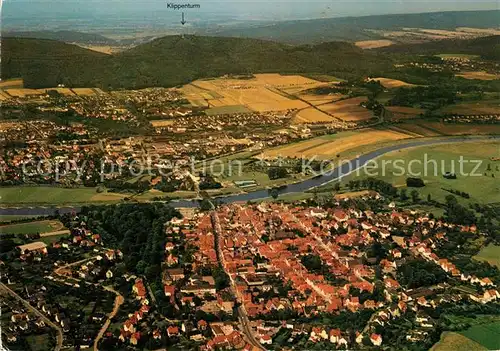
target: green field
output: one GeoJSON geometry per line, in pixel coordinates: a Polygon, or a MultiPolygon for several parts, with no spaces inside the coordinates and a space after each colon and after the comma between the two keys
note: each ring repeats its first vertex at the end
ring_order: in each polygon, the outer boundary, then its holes
{"type": "Polygon", "coordinates": [[[93,202],[114,202],[118,201],[124,197],[123,195],[110,193],[97,193],[94,188],[72,188],[72,189],[53,187],[12,187],[0,188],[0,201],[3,205],[24,204],[51,204],[58,205],[93,202]]]}
{"type": "Polygon", "coordinates": [[[391,183],[397,187],[406,187],[406,177],[421,177],[427,185],[423,188],[417,189],[421,199],[426,199],[428,194],[432,195],[432,199],[443,202],[450,193],[441,189],[444,188],[469,193],[471,198],[467,200],[455,195],[459,201],[466,203],[495,203],[500,202],[500,171],[496,171],[496,166],[500,166],[500,162],[492,162],[489,158],[498,156],[499,143],[491,141],[482,141],[421,147],[397,151],[380,157],[363,171],[353,173],[343,179],[342,183],[346,184],[351,180],[372,177],[378,178],[391,183]],[[457,173],[458,179],[454,180],[445,179],[442,175],[447,172],[457,173]],[[459,162],[461,158],[467,162],[463,164],[463,175],[461,175],[459,162]],[[476,171],[476,160],[481,163],[476,171]],[[493,170],[487,171],[488,163],[493,170]]]}
{"type": "Polygon", "coordinates": [[[491,244],[486,247],[485,247],[480,251],[478,255],[474,256],[474,259],[481,261],[485,261],[500,268],[500,246],[496,246],[496,245],[491,244]]]}
{"type": "Polygon", "coordinates": [[[242,105],[236,105],[234,106],[227,106],[213,107],[209,109],[205,110],[205,113],[210,116],[214,115],[225,114],[247,113],[251,113],[253,111],[242,105]]]}
{"type": "Polygon", "coordinates": [[[486,348],[462,335],[458,333],[452,332],[444,332],[441,336],[440,341],[431,348],[430,351],[479,351],[486,350],[486,348]]]}
{"type": "Polygon", "coordinates": [[[9,222],[18,220],[35,218],[39,216],[21,215],[0,215],[0,223],[9,223],[9,222]]]}
{"type": "Polygon", "coordinates": [[[500,350],[500,321],[496,321],[498,322],[494,322],[480,325],[476,325],[460,333],[466,337],[480,344],[485,347],[489,350],[500,350]]]}
{"type": "Polygon", "coordinates": [[[55,221],[38,221],[36,222],[31,222],[15,224],[0,226],[0,233],[3,234],[7,233],[10,234],[24,234],[41,233],[45,233],[60,230],[62,227],[62,223],[55,221]]]}

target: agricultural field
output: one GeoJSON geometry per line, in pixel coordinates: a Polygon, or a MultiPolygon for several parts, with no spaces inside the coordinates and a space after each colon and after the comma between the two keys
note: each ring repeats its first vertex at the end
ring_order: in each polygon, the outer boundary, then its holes
{"type": "Polygon", "coordinates": [[[7,89],[5,90],[10,96],[15,97],[22,97],[38,95],[44,95],[46,91],[42,90],[30,89],[19,88],[21,89],[7,89]]]}
{"type": "Polygon", "coordinates": [[[0,80],[0,89],[17,88],[23,88],[24,84],[23,79],[19,79],[21,78],[17,79],[14,79],[0,80]]]}
{"type": "Polygon", "coordinates": [[[80,96],[94,95],[96,94],[94,90],[90,88],[72,88],[72,91],[76,94],[80,96]]]}
{"type": "Polygon", "coordinates": [[[483,346],[489,350],[500,350],[500,321],[483,324],[473,326],[465,331],[460,332],[460,334],[478,343],[483,346]]]}
{"type": "Polygon", "coordinates": [[[206,80],[199,80],[185,86],[181,90],[192,105],[202,107],[231,107],[240,106],[249,110],[258,112],[277,111],[281,111],[293,109],[302,109],[308,107],[308,104],[300,100],[291,98],[289,94],[316,87],[326,84],[312,79],[296,75],[285,76],[277,74],[257,74],[253,78],[247,79],[222,78],[206,80]]]}
{"type": "Polygon", "coordinates": [[[12,234],[16,234],[47,233],[57,231],[62,229],[63,227],[62,223],[58,221],[44,220],[46,221],[39,221],[22,223],[12,224],[0,226],[0,233],[5,234],[5,233],[12,234]]]}
{"type": "Polygon", "coordinates": [[[393,41],[385,39],[380,40],[371,40],[359,41],[354,44],[362,49],[372,49],[385,47],[390,46],[394,44],[394,41],[393,41]]]}
{"type": "Polygon", "coordinates": [[[332,123],[335,119],[327,114],[318,110],[313,107],[309,107],[311,108],[306,108],[298,111],[292,122],[295,124],[304,124],[325,123],[332,123]]]}
{"type": "Polygon", "coordinates": [[[443,135],[485,135],[500,134],[500,125],[496,124],[483,124],[485,125],[477,124],[451,124],[439,122],[423,122],[418,124],[425,127],[443,135]]]}
{"type": "Polygon", "coordinates": [[[495,80],[500,79],[500,75],[496,74],[492,74],[484,71],[476,71],[472,72],[460,72],[462,73],[455,75],[466,79],[489,80],[495,80]]]}
{"type": "Polygon", "coordinates": [[[358,132],[348,132],[316,138],[306,141],[288,145],[268,150],[262,153],[261,157],[268,159],[279,157],[299,157],[323,159],[332,159],[345,152],[362,146],[366,146],[383,142],[394,141],[411,138],[410,135],[389,130],[365,129],[358,132]]]}
{"type": "Polygon", "coordinates": [[[430,351],[482,351],[487,349],[474,341],[458,333],[452,332],[444,332],[441,336],[440,341],[431,348],[430,351]]]}
{"type": "Polygon", "coordinates": [[[41,187],[14,187],[0,188],[0,201],[3,205],[24,204],[54,204],[58,205],[93,202],[115,202],[124,198],[126,196],[119,194],[105,192],[101,193],[97,193],[95,188],[76,188],[72,189],[52,187],[41,187]]]}
{"type": "Polygon", "coordinates": [[[359,105],[362,103],[368,101],[368,97],[356,97],[353,98],[342,100],[334,103],[322,105],[317,107],[328,114],[333,116],[344,121],[364,121],[373,118],[373,112],[359,105]]]}
{"type": "Polygon", "coordinates": [[[318,95],[305,93],[299,93],[298,96],[300,99],[305,101],[311,105],[313,106],[317,106],[330,103],[337,101],[346,97],[345,95],[339,94],[318,95]]]}
{"type": "Polygon", "coordinates": [[[373,177],[378,178],[390,183],[397,187],[406,187],[406,177],[421,177],[427,185],[423,188],[417,189],[422,199],[426,199],[429,193],[434,200],[443,202],[450,193],[442,188],[463,192],[470,194],[470,200],[457,196],[458,200],[466,204],[471,203],[495,203],[500,202],[500,183],[497,178],[500,178],[500,170],[496,172],[496,165],[500,166],[500,162],[492,163],[490,158],[498,155],[499,142],[490,141],[480,141],[476,142],[457,143],[420,147],[396,151],[380,157],[365,169],[347,176],[342,183],[352,180],[373,177]],[[446,179],[442,176],[447,172],[457,173],[458,180],[453,180],[446,179]],[[463,156],[463,172],[460,171],[460,160],[463,156]],[[491,164],[491,171],[487,172],[488,164],[491,164]]]}
{"type": "Polygon", "coordinates": [[[248,113],[253,112],[246,107],[241,105],[236,105],[234,106],[223,106],[213,107],[206,110],[205,111],[206,114],[211,116],[212,115],[227,114],[248,113]]]}
{"type": "Polygon", "coordinates": [[[377,78],[372,78],[369,80],[375,81],[379,81],[382,86],[388,89],[398,88],[403,87],[410,87],[415,86],[415,85],[399,80],[387,78],[379,77],[377,78]]]}
{"type": "Polygon", "coordinates": [[[391,126],[391,129],[393,129],[411,134],[422,137],[431,137],[442,136],[442,134],[436,131],[426,128],[425,129],[425,124],[407,123],[401,123],[403,124],[399,124],[391,126]]]}
{"type": "Polygon", "coordinates": [[[440,54],[436,56],[446,60],[447,59],[452,59],[450,60],[457,59],[466,59],[470,60],[479,58],[480,57],[479,55],[463,54],[440,54]]]}
{"type": "Polygon", "coordinates": [[[468,115],[496,114],[500,114],[500,100],[496,99],[490,100],[485,100],[478,102],[464,102],[448,106],[445,107],[439,110],[440,113],[445,114],[468,115]]]}
{"type": "Polygon", "coordinates": [[[420,117],[425,114],[426,111],[423,109],[410,107],[398,106],[386,106],[385,108],[392,116],[392,120],[397,120],[412,119],[420,117]]]}
{"type": "Polygon", "coordinates": [[[490,244],[482,249],[474,258],[475,259],[480,261],[484,261],[490,263],[491,265],[495,265],[500,268],[500,246],[495,246],[497,245],[490,244]]]}
{"type": "Polygon", "coordinates": [[[153,120],[149,122],[151,123],[151,125],[156,128],[161,128],[170,126],[174,124],[175,122],[175,120],[153,120]]]}
{"type": "Polygon", "coordinates": [[[39,216],[25,215],[0,215],[0,223],[8,223],[12,221],[27,219],[35,218],[39,216]]]}

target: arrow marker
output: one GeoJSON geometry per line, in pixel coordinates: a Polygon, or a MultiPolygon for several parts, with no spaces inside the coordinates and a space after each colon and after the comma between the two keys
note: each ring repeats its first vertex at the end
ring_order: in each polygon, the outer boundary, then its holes
{"type": "Polygon", "coordinates": [[[185,25],[186,21],[185,20],[185,15],[183,11],[182,16],[181,24],[184,25],[185,25]]]}

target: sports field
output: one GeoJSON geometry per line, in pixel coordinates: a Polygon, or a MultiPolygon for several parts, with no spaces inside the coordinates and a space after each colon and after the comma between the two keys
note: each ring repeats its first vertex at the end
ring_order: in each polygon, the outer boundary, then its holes
{"type": "Polygon", "coordinates": [[[288,145],[268,150],[262,153],[261,157],[268,159],[279,157],[298,157],[324,159],[331,159],[344,152],[361,146],[375,144],[379,142],[384,142],[412,138],[409,135],[389,130],[364,129],[358,132],[348,132],[316,138],[306,141],[288,145]]]}

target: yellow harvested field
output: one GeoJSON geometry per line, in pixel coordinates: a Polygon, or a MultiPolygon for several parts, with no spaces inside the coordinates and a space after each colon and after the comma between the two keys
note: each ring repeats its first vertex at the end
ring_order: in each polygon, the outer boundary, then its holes
{"type": "Polygon", "coordinates": [[[83,96],[90,95],[94,95],[96,94],[94,90],[90,88],[73,88],[72,91],[78,95],[83,96]]]}
{"type": "Polygon", "coordinates": [[[44,91],[40,91],[35,89],[6,89],[7,93],[12,96],[15,97],[22,97],[38,95],[44,95],[45,93],[44,91]]]}
{"type": "Polygon", "coordinates": [[[359,41],[355,43],[355,45],[363,49],[371,49],[385,47],[393,45],[394,43],[393,41],[385,39],[381,40],[373,40],[359,41]]]}
{"type": "Polygon", "coordinates": [[[11,99],[11,96],[10,96],[6,93],[0,90],[0,99],[1,101],[11,99]]]}
{"type": "Polygon", "coordinates": [[[299,111],[293,120],[293,124],[304,124],[325,123],[329,123],[335,120],[334,118],[312,107],[299,111]]]}
{"type": "Polygon", "coordinates": [[[22,128],[22,124],[17,122],[0,122],[0,132],[4,132],[8,131],[12,129],[17,129],[22,128]]]}
{"type": "Polygon", "coordinates": [[[323,111],[330,115],[332,115],[336,118],[346,121],[359,121],[371,119],[373,115],[372,111],[360,106],[361,103],[369,100],[365,97],[357,97],[343,100],[330,104],[322,105],[318,107],[323,111]]]}
{"type": "Polygon", "coordinates": [[[391,141],[412,138],[409,135],[402,133],[389,130],[384,130],[366,129],[355,134],[336,139],[326,138],[318,138],[269,150],[262,153],[262,158],[270,159],[280,157],[299,157],[323,159],[329,159],[341,153],[360,146],[374,144],[380,142],[391,141]]]}
{"type": "Polygon", "coordinates": [[[498,29],[490,28],[486,29],[482,28],[475,28],[463,27],[459,27],[455,29],[457,30],[455,31],[461,32],[465,32],[481,34],[492,35],[500,35],[500,30],[498,29]]]}
{"type": "Polygon", "coordinates": [[[0,80],[0,88],[4,89],[7,88],[23,88],[24,84],[23,79],[9,79],[5,80],[0,80]]]}
{"type": "Polygon", "coordinates": [[[49,91],[57,91],[59,94],[67,96],[74,96],[74,94],[71,89],[67,88],[50,88],[46,89],[38,89],[38,91],[39,91],[43,94],[47,93],[49,91]]]}
{"type": "Polygon", "coordinates": [[[153,120],[155,121],[151,121],[152,126],[156,128],[160,128],[170,126],[174,124],[176,122],[173,120],[153,120]]]}
{"type": "Polygon", "coordinates": [[[301,94],[303,95],[299,95],[299,98],[314,106],[325,104],[331,102],[337,101],[343,98],[345,98],[345,95],[339,94],[320,95],[310,94],[301,94]]]}
{"type": "Polygon", "coordinates": [[[455,75],[466,79],[489,80],[495,80],[500,79],[500,75],[496,74],[492,74],[484,71],[477,71],[473,72],[460,72],[462,73],[455,75]]]}
{"type": "Polygon", "coordinates": [[[380,77],[378,78],[372,78],[369,80],[378,81],[379,81],[382,86],[388,89],[404,87],[408,87],[415,86],[415,85],[399,80],[387,78],[380,77]]]}
{"type": "Polygon", "coordinates": [[[284,76],[277,74],[256,74],[254,78],[246,79],[222,78],[206,80],[199,80],[185,86],[180,89],[193,106],[202,106],[217,107],[242,105],[251,110],[259,112],[274,111],[281,111],[293,109],[302,109],[310,106],[303,101],[291,99],[285,95],[294,91],[298,92],[325,84],[311,79],[296,75],[288,76],[284,76]]]}

